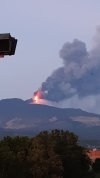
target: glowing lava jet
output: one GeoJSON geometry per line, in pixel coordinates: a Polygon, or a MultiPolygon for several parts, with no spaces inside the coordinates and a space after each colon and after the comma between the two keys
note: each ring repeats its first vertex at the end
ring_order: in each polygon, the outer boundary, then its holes
{"type": "Polygon", "coordinates": [[[56,106],[57,108],[57,106],[53,101],[53,103],[50,101],[44,99],[44,96],[46,93],[47,95],[47,90],[44,95],[44,93],[42,93],[44,92],[40,90],[42,89],[38,89],[35,93],[34,91],[34,94],[32,98],[32,102],[29,104],[39,104],[43,105],[56,106]]]}
{"type": "Polygon", "coordinates": [[[33,103],[40,104],[41,102],[40,101],[42,97],[42,92],[39,90],[35,92],[33,98],[33,103]]]}

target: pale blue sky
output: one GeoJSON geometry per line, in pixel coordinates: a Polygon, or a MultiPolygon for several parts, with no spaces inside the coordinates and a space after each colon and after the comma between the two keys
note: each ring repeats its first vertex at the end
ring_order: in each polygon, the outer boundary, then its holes
{"type": "Polygon", "coordinates": [[[100,0],[38,0],[2,0],[0,6],[0,33],[6,33],[10,32],[12,36],[16,37],[18,39],[18,43],[15,56],[11,57],[7,56],[0,61],[0,99],[7,98],[19,98],[26,99],[31,98],[35,90],[40,87],[42,82],[52,73],[52,71],[62,64],[62,60],[60,60],[59,55],[59,51],[64,43],[68,41],[71,41],[75,38],[77,38],[85,42],[86,42],[88,48],[92,47],[92,38],[95,33],[96,26],[100,25],[100,0]]]}

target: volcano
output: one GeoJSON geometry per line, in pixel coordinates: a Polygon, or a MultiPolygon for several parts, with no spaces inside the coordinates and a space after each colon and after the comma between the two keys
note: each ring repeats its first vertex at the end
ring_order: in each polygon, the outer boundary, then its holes
{"type": "Polygon", "coordinates": [[[66,108],[58,108],[51,106],[44,105],[38,104],[30,104],[26,101],[20,99],[14,98],[12,99],[8,99],[0,100],[0,136],[15,135],[22,135],[31,136],[38,133],[39,132],[44,130],[61,129],[68,130],[73,132],[79,136],[79,138],[86,139],[99,139],[100,133],[100,115],[86,112],[80,109],[66,108]]]}

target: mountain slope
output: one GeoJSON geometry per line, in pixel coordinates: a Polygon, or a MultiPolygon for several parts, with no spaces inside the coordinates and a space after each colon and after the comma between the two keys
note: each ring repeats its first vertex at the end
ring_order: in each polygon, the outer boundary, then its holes
{"type": "Polygon", "coordinates": [[[59,129],[64,129],[72,131],[76,133],[79,137],[91,139],[92,138],[96,139],[99,138],[100,132],[100,115],[95,114],[86,112],[79,109],[75,109],[69,108],[63,109],[45,105],[32,104],[28,104],[28,103],[20,99],[14,98],[15,99],[10,99],[0,100],[0,135],[14,135],[18,134],[25,135],[31,135],[37,133],[42,130],[59,129]]]}

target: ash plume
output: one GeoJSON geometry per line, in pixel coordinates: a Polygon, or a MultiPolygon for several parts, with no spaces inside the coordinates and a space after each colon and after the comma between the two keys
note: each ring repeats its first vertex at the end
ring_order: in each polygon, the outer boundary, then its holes
{"type": "Polygon", "coordinates": [[[46,80],[46,81],[42,83],[41,90],[43,93],[43,98],[49,100],[57,102],[60,102],[66,99],[73,98],[71,97],[77,96],[81,98],[94,95],[99,95],[100,93],[100,27],[98,27],[95,39],[95,44],[93,48],[89,51],[87,50],[86,45],[85,43],[77,39],[74,39],[73,42],[69,42],[65,43],[59,53],[61,60],[62,58],[63,65],[59,68],[54,71],[46,80]]]}

